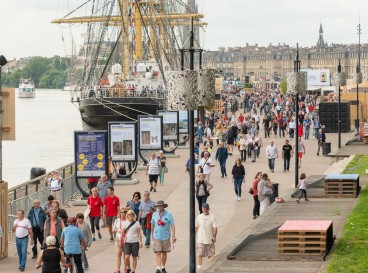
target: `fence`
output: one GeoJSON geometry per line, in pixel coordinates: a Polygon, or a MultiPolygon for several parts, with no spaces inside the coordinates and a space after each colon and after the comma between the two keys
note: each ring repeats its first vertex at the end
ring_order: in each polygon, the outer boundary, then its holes
{"type": "MultiPolygon", "coordinates": [[[[27,217],[29,211],[33,205],[33,200],[37,199],[41,201],[42,206],[47,202],[47,198],[52,193],[49,186],[26,196],[13,200],[8,203],[8,218],[9,224],[10,229],[8,229],[9,233],[9,243],[15,243],[15,237],[12,232],[10,223],[13,223],[15,219],[11,218],[16,215],[18,210],[24,210],[27,217]]],[[[75,182],[75,175],[73,174],[68,177],[63,179],[63,186],[61,192],[61,198],[60,202],[65,205],[69,201],[75,198],[80,192],[75,182]]]]}
{"type": "Polygon", "coordinates": [[[7,230],[8,224],[7,210],[8,198],[8,183],[4,182],[5,183],[0,183],[0,226],[2,230],[2,235],[0,239],[0,259],[4,258],[8,256],[8,228],[7,230]]]}

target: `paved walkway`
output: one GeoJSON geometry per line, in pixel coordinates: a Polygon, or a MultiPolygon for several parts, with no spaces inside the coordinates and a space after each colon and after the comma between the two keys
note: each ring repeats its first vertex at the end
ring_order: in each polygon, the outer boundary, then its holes
{"type": "MultiPolygon", "coordinates": [[[[215,214],[218,220],[219,227],[218,238],[216,245],[216,249],[218,253],[223,249],[237,236],[253,222],[252,215],[253,199],[248,193],[249,187],[257,171],[268,172],[267,159],[265,155],[265,146],[269,144],[269,139],[262,139],[265,145],[261,151],[261,157],[253,164],[249,160],[245,163],[246,173],[246,183],[241,201],[236,201],[231,178],[222,179],[218,163],[214,169],[211,178],[211,183],[215,185],[208,202],[211,207],[211,212],[215,214]]],[[[189,187],[189,178],[185,170],[185,163],[189,156],[189,149],[178,149],[179,158],[168,158],[169,172],[166,176],[164,187],[158,186],[158,192],[150,194],[153,200],[165,200],[169,205],[168,210],[172,212],[174,217],[177,231],[177,242],[175,250],[169,254],[166,268],[169,273],[180,272],[188,272],[189,254],[189,197],[188,193],[189,187]]],[[[102,230],[103,239],[95,241],[88,252],[90,267],[88,271],[102,273],[115,271],[115,252],[113,243],[108,242],[108,232],[106,228],[102,230]]],[[[322,174],[329,168],[330,158],[316,155],[317,143],[312,137],[304,142],[306,147],[306,155],[304,155],[300,173],[304,171],[307,175],[322,174]]],[[[280,153],[280,157],[276,161],[274,173],[269,173],[271,181],[279,183],[279,196],[284,196],[294,185],[294,159],[291,163],[291,170],[288,174],[282,171],[281,147],[284,143],[284,138],[273,137],[280,153]]],[[[130,200],[134,191],[143,191],[150,188],[144,171],[139,171],[133,177],[139,179],[140,183],[135,185],[117,186],[116,193],[123,203],[130,200]]],[[[152,273],[156,271],[155,258],[152,249],[143,248],[140,253],[137,272],[152,273]]],[[[0,261],[0,271],[4,273],[17,272],[18,262],[15,247],[11,246],[9,250],[9,257],[0,261]]],[[[238,155],[238,151],[227,160],[227,169],[229,174],[238,155]]],[[[327,134],[327,141],[332,142],[332,149],[337,149],[337,134],[327,134]]],[[[38,272],[35,268],[35,261],[30,259],[29,254],[26,268],[27,272],[38,272]]],[[[72,215],[85,210],[80,207],[66,208],[68,214],[72,215]]],[[[343,142],[349,135],[344,133],[342,137],[343,142]]]]}

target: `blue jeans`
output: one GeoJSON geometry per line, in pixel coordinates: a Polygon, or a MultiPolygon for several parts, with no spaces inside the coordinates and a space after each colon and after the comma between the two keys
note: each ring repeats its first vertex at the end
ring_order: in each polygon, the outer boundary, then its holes
{"type": "Polygon", "coordinates": [[[223,177],[224,176],[226,175],[227,177],[226,168],[226,161],[219,161],[221,173],[223,177]]]}
{"type": "Polygon", "coordinates": [[[159,177],[160,181],[160,185],[163,185],[164,183],[164,179],[165,171],[166,167],[162,167],[161,172],[159,177]]]}
{"type": "Polygon", "coordinates": [[[319,128],[314,128],[314,130],[315,134],[314,134],[316,139],[320,138],[319,137],[319,128]]]}
{"type": "Polygon", "coordinates": [[[305,126],[305,139],[309,139],[310,127],[311,126],[305,126]]]}
{"type": "Polygon", "coordinates": [[[200,213],[204,212],[202,210],[202,204],[205,203],[206,203],[207,199],[208,196],[206,195],[202,196],[197,196],[198,205],[200,213]]]}
{"type": "Polygon", "coordinates": [[[272,159],[268,159],[268,163],[270,170],[274,170],[275,160],[275,158],[270,158],[272,159]]]}
{"type": "Polygon", "coordinates": [[[240,197],[241,197],[242,190],[241,189],[242,184],[243,180],[242,178],[236,179],[234,177],[234,186],[235,194],[240,197]]]}
{"type": "Polygon", "coordinates": [[[142,218],[141,217],[140,222],[142,229],[142,231],[145,237],[145,246],[149,246],[150,244],[151,229],[149,229],[145,228],[146,218],[142,218]]]}
{"type": "Polygon", "coordinates": [[[16,238],[16,246],[19,259],[19,268],[20,268],[24,269],[26,265],[27,253],[27,247],[29,239],[29,236],[26,237],[21,239],[20,238],[16,238]]]}

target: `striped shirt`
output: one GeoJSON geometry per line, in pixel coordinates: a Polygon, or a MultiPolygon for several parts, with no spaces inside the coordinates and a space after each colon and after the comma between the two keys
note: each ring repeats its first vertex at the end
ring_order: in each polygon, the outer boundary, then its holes
{"type": "Polygon", "coordinates": [[[148,163],[149,169],[148,173],[151,175],[158,175],[159,173],[160,161],[157,157],[154,159],[150,159],[148,163]]]}

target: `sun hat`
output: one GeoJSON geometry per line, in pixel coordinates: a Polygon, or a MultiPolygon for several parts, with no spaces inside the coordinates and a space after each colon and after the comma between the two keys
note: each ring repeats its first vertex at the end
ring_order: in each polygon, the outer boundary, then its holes
{"type": "Polygon", "coordinates": [[[155,206],[153,207],[162,206],[165,208],[169,206],[164,202],[165,201],[160,200],[158,201],[157,201],[155,206]]]}

